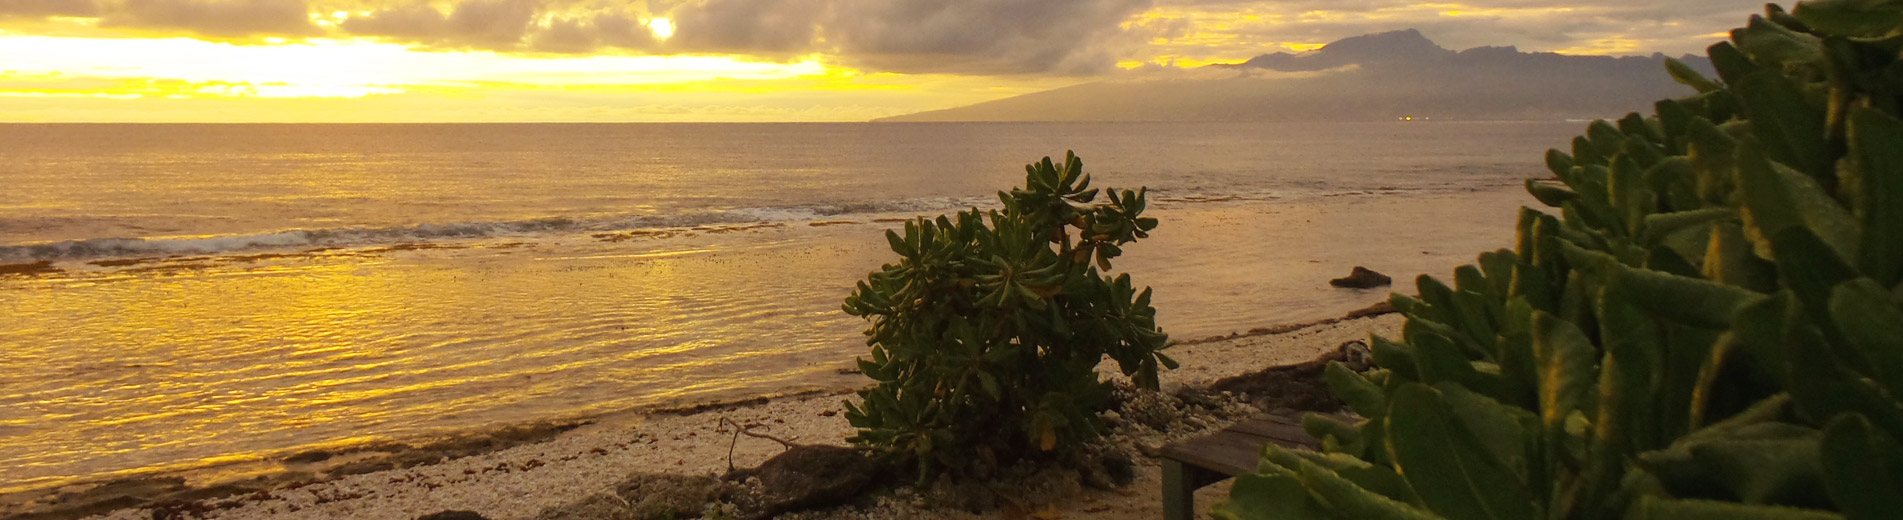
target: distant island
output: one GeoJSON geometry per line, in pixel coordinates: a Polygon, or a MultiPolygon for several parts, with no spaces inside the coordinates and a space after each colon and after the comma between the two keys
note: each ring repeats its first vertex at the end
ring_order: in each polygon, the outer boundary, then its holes
{"type": "MultiPolygon", "coordinates": [[[[1632,57],[1586,56],[1520,52],[1516,47],[1480,47],[1458,52],[1443,48],[1414,29],[1345,38],[1312,52],[1264,54],[1241,63],[1214,65],[1153,78],[1100,81],[966,106],[877,119],[884,122],[1003,121],[1263,121],[1542,120],[1611,118],[1635,111],[1649,112],[1654,100],[1687,96],[1693,91],[1674,82],[1665,71],[1666,56],[1632,57]]],[[[1709,59],[1688,55],[1678,59],[1710,75],[1709,59]]]]}

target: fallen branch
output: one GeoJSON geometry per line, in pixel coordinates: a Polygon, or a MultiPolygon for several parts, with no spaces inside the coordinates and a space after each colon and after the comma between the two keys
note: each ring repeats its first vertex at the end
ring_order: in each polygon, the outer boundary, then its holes
{"type": "Polygon", "coordinates": [[[727,458],[730,473],[736,470],[732,458],[734,449],[737,445],[738,436],[742,434],[752,437],[770,440],[780,444],[785,451],[799,445],[791,441],[798,438],[789,439],[783,439],[770,435],[751,431],[755,426],[742,426],[736,422],[726,417],[721,417],[720,422],[721,427],[732,426],[734,434],[731,441],[727,458]]]}

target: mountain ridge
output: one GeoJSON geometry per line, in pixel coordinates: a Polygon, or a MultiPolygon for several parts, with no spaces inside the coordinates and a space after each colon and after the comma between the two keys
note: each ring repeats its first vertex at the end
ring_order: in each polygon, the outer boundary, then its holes
{"type": "MultiPolygon", "coordinates": [[[[877,119],[873,121],[1251,121],[1442,119],[1465,120],[1538,120],[1608,118],[1646,109],[1657,99],[1682,97],[1695,92],[1673,81],[1665,71],[1663,54],[1640,57],[1576,56],[1545,52],[1520,52],[1515,46],[1479,47],[1458,51],[1443,48],[1413,28],[1345,38],[1308,53],[1267,53],[1239,63],[1209,65],[1198,70],[1233,74],[1219,79],[1195,78],[1189,70],[1173,78],[1099,81],[965,106],[877,119]]],[[[1706,58],[1687,55],[1678,59],[1709,75],[1712,66],[1706,58]]]]}

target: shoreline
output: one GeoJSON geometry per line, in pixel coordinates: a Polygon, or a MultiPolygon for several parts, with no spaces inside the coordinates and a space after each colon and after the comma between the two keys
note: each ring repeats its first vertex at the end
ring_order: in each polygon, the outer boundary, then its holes
{"type": "MultiPolygon", "coordinates": [[[[494,519],[532,518],[536,512],[594,496],[632,473],[717,474],[728,469],[727,451],[731,444],[735,467],[752,467],[777,452],[779,444],[756,438],[731,439],[723,420],[799,443],[842,446],[853,430],[843,418],[843,404],[857,389],[809,389],[770,395],[687,404],[654,405],[570,419],[538,421],[473,432],[408,439],[374,441],[329,450],[310,450],[273,458],[282,470],[268,477],[228,481],[190,481],[190,470],[65,485],[26,497],[15,494],[0,510],[8,518],[149,518],[154,507],[184,508],[210,518],[297,517],[320,518],[334,516],[404,519],[446,509],[474,509],[494,519]]],[[[1165,395],[1270,368],[1300,364],[1337,348],[1343,341],[1366,340],[1367,334],[1398,332],[1398,317],[1380,305],[1332,318],[1179,341],[1170,352],[1184,367],[1164,374],[1165,395]]],[[[1112,367],[1099,367],[1109,380],[1121,380],[1112,367]]],[[[1199,431],[1225,426],[1198,420],[1199,431]]]]}

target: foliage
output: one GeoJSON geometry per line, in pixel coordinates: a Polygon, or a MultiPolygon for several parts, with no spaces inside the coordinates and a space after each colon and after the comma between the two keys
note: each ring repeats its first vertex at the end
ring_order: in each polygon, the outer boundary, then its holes
{"type": "Polygon", "coordinates": [[[1105,275],[1126,244],[1147,237],[1158,221],[1144,216],[1145,191],[1106,190],[1107,202],[1092,204],[1098,195],[1074,154],[1059,166],[1048,158],[1027,167],[1026,188],[999,193],[1003,210],[961,212],[954,217],[922,218],[904,225],[903,234],[887,231],[886,239],[901,259],[871,274],[845,302],[844,311],[872,322],[867,334],[872,358],[858,360],[861,370],[879,384],[861,392],[863,408],[848,403],[847,417],[858,431],[851,441],[917,466],[922,482],[936,469],[958,469],[972,460],[995,460],[1026,453],[1069,451],[1099,433],[1098,411],[1109,391],[1094,369],[1106,355],[1139,384],[1155,389],[1159,367],[1176,367],[1162,352],[1168,337],[1156,326],[1148,288],[1137,291],[1128,275],[1105,275]]]}
{"type": "Polygon", "coordinates": [[[1895,518],[1903,504],[1903,244],[1903,59],[1903,0],[1817,0],[1788,13],[1775,6],[1709,50],[1721,79],[1710,80],[1675,62],[1668,71],[1699,94],[1657,103],[1655,116],[1592,123],[1568,153],[1550,151],[1546,162],[1562,184],[1529,181],[1528,190],[1560,216],[1522,209],[1515,249],[1486,253],[1456,272],[1453,287],[1423,275],[1418,299],[1396,294],[1391,301],[1408,317],[1400,341],[1372,339],[1378,369],[1361,375],[1336,364],[1327,373],[1331,386],[1366,420],[1350,425],[1311,415],[1305,423],[1325,443],[1324,453],[1269,449],[1259,474],[1242,477],[1215,515],[1222,518],[1600,519],[1604,518],[1849,519],[1895,518]]]}

